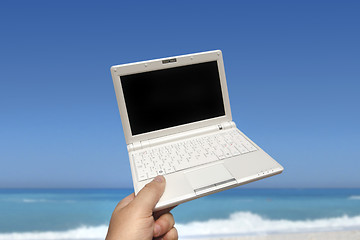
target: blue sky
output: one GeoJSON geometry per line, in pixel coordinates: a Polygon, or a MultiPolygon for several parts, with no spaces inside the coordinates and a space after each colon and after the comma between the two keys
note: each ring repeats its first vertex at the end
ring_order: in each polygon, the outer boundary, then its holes
{"type": "Polygon", "coordinates": [[[124,63],[209,50],[221,49],[223,53],[233,117],[239,128],[285,167],[284,174],[247,185],[250,187],[360,187],[360,150],[360,115],[359,111],[360,95],[360,3],[356,1],[223,1],[154,1],[35,1],[3,1],[0,10],[0,187],[131,187],[131,178],[125,142],[110,73],[110,66],[124,63]]]}

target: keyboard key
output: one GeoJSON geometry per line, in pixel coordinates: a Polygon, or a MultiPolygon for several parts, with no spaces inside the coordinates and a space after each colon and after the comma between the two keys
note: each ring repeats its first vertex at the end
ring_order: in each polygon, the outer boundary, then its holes
{"type": "Polygon", "coordinates": [[[174,166],[175,171],[179,171],[183,169],[183,166],[178,162],[174,162],[173,168],[174,166]]]}
{"type": "Polygon", "coordinates": [[[211,159],[205,156],[206,155],[201,155],[198,160],[199,165],[205,164],[211,162],[210,160],[211,159]]]}
{"type": "Polygon", "coordinates": [[[232,155],[229,149],[224,147],[222,150],[222,151],[224,154],[226,158],[232,157],[232,155]]]}
{"type": "Polygon", "coordinates": [[[165,168],[166,174],[169,174],[175,172],[175,171],[174,167],[170,166],[169,166],[165,168]]]}
{"type": "Polygon", "coordinates": [[[165,174],[165,170],[161,169],[158,169],[157,171],[157,175],[164,175],[165,174]]]}
{"type": "Polygon", "coordinates": [[[138,172],[143,171],[144,171],[145,168],[143,164],[141,163],[137,165],[135,165],[135,166],[138,172]]]}
{"type": "Polygon", "coordinates": [[[240,153],[244,154],[250,152],[240,143],[236,144],[235,146],[240,152],[240,153]]]}
{"type": "Polygon", "coordinates": [[[247,142],[243,142],[243,145],[250,151],[256,151],[257,150],[250,142],[246,141],[247,142]]]}
{"type": "Polygon", "coordinates": [[[157,176],[157,174],[158,176],[157,171],[153,170],[151,171],[149,171],[148,176],[149,178],[153,178],[157,176]]]}
{"type": "Polygon", "coordinates": [[[231,145],[229,148],[230,153],[231,151],[232,156],[236,156],[241,154],[236,148],[235,146],[231,145]]]}
{"type": "Polygon", "coordinates": [[[147,174],[145,173],[140,173],[142,174],[138,174],[138,181],[142,181],[148,179],[147,174]]]}
{"type": "Polygon", "coordinates": [[[211,155],[207,157],[210,162],[217,161],[220,159],[214,154],[212,155],[211,155]]]}
{"type": "Polygon", "coordinates": [[[225,159],[225,155],[224,154],[221,150],[217,150],[217,151],[213,153],[219,158],[217,159],[223,160],[221,159],[225,159]]]}

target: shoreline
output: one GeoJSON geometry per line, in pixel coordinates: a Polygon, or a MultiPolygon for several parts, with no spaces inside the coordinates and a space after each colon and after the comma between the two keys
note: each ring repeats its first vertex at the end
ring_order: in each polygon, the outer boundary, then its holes
{"type": "Polygon", "coordinates": [[[344,230],[334,231],[312,232],[290,233],[281,233],[261,235],[241,236],[235,236],[213,237],[210,236],[202,238],[184,238],[184,240],[242,240],[360,240],[360,229],[355,229],[353,230],[344,230]]]}
{"type": "MultiPolygon", "coordinates": [[[[360,240],[360,229],[352,229],[350,230],[346,230],[314,232],[283,233],[278,233],[258,235],[221,236],[191,237],[185,237],[179,236],[179,240],[360,240]]],[[[100,240],[105,238],[93,237],[79,237],[74,238],[69,236],[72,234],[63,237],[39,236],[22,236],[22,237],[10,234],[7,236],[0,236],[0,239],[8,240],[13,239],[25,239],[48,240],[52,239],[75,240],[100,240]]]]}

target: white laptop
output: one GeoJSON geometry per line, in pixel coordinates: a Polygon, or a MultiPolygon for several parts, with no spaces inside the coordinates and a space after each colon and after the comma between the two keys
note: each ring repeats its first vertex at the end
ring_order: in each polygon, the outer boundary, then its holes
{"type": "Polygon", "coordinates": [[[134,188],[136,194],[149,182],[156,176],[162,174],[166,179],[166,190],[154,210],[161,210],[197,198],[254,181],[283,172],[283,167],[240,131],[232,120],[222,55],[221,50],[211,51],[120,65],[111,67],[111,71],[128,151],[134,188]]]}

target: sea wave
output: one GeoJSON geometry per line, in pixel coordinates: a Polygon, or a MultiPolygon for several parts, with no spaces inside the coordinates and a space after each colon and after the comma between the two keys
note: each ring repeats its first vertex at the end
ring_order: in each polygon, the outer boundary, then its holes
{"type": "Polygon", "coordinates": [[[352,195],[354,196],[350,196],[349,199],[352,200],[360,200],[360,195],[352,195]]]}
{"type": "Polygon", "coordinates": [[[215,235],[252,235],[274,233],[306,232],[341,230],[355,228],[360,228],[360,215],[358,216],[350,217],[346,215],[340,217],[303,220],[296,220],[298,221],[283,219],[276,220],[274,219],[268,219],[256,214],[249,212],[237,212],[230,215],[229,219],[212,219],[205,222],[192,222],[185,224],[177,224],[176,226],[179,232],[184,237],[215,235]]]}
{"type": "Polygon", "coordinates": [[[27,232],[19,233],[21,232],[7,233],[0,233],[0,240],[58,240],[73,239],[71,240],[80,239],[85,239],[89,240],[96,239],[104,239],[107,232],[108,226],[104,225],[99,226],[83,226],[75,229],[64,231],[57,231],[35,232],[27,232]]]}
{"type": "Polygon", "coordinates": [[[51,203],[74,203],[77,201],[73,200],[60,200],[44,199],[36,199],[24,198],[26,199],[22,199],[21,202],[26,203],[42,203],[46,202],[51,203]]]}
{"type": "Polygon", "coordinates": [[[0,202],[4,202],[19,203],[73,203],[77,202],[76,200],[68,199],[55,199],[37,198],[2,198],[4,199],[0,199],[0,202]]]}
{"type": "MultiPolygon", "coordinates": [[[[349,217],[345,215],[340,217],[305,220],[300,220],[296,221],[284,219],[268,219],[257,214],[249,212],[237,212],[230,215],[230,217],[225,219],[212,219],[205,221],[193,222],[182,224],[176,224],[180,238],[186,238],[212,236],[245,235],[253,235],[277,233],[306,232],[343,230],[346,229],[360,228],[360,216],[349,217]]],[[[103,239],[106,235],[108,226],[104,225],[98,226],[83,226],[75,229],[64,231],[30,232],[0,233],[0,240],[7,240],[11,239],[18,240],[38,240],[89,239],[103,239]]]]}

